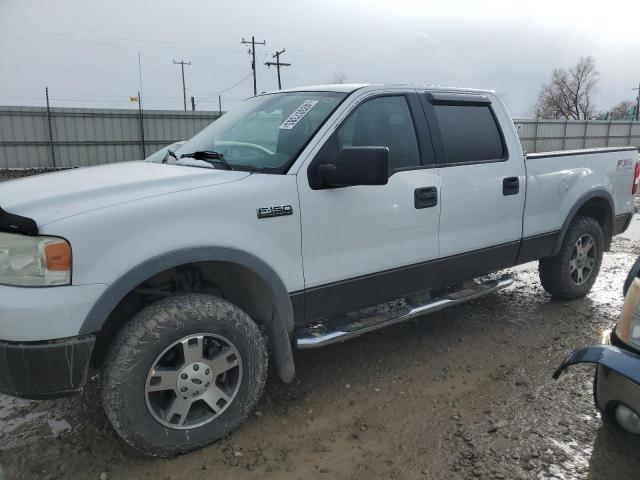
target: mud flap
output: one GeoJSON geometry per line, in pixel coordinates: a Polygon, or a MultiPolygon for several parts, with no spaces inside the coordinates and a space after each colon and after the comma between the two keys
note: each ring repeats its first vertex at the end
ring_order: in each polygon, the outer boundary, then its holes
{"type": "Polygon", "coordinates": [[[267,325],[267,331],[271,347],[273,357],[277,372],[281,380],[285,383],[291,383],[295,378],[295,367],[293,359],[292,349],[290,339],[288,333],[280,315],[276,311],[272,316],[272,320],[267,325]]]}
{"type": "Polygon", "coordinates": [[[553,374],[553,379],[558,379],[565,369],[570,366],[580,363],[590,363],[602,366],[614,371],[635,383],[640,385],[640,356],[614,346],[608,345],[593,345],[571,352],[563,361],[553,374]]]}

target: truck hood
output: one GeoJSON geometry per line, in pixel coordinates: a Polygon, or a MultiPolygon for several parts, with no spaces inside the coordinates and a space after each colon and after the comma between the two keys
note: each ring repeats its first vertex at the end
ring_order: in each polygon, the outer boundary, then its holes
{"type": "Polygon", "coordinates": [[[11,213],[31,218],[36,221],[39,227],[60,219],[94,210],[141,199],[180,191],[236,181],[249,176],[249,172],[221,170],[136,161],[69,170],[41,175],[0,183],[0,208],[11,213]]]}

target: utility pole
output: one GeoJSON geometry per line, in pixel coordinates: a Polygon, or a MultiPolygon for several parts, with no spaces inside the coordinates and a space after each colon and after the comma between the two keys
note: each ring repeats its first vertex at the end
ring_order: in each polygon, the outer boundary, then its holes
{"type": "Polygon", "coordinates": [[[55,169],[56,165],[55,152],[54,148],[53,137],[52,118],[51,114],[49,93],[48,86],[45,87],[46,103],[46,110],[48,126],[49,141],[49,145],[51,154],[52,165],[55,169]]]}
{"type": "Polygon", "coordinates": [[[191,96],[191,103],[192,111],[196,111],[195,100],[194,96],[191,96]]]}
{"type": "Polygon", "coordinates": [[[144,132],[144,119],[143,115],[142,102],[141,93],[139,90],[138,94],[139,120],[140,136],[141,142],[142,158],[146,157],[145,139],[144,132]]]}
{"type": "Polygon", "coordinates": [[[272,58],[276,58],[276,62],[266,62],[265,65],[270,68],[272,66],[276,66],[277,71],[278,83],[278,89],[280,90],[282,89],[281,82],[280,67],[291,66],[291,63],[284,63],[280,62],[280,55],[286,52],[284,48],[280,51],[276,51],[272,58]]]}
{"type": "Polygon", "coordinates": [[[218,95],[219,111],[219,118],[222,114],[222,110],[221,95],[218,95]]]}
{"type": "Polygon", "coordinates": [[[631,89],[634,91],[637,91],[636,104],[636,111],[635,120],[637,121],[639,120],[640,106],[640,82],[638,88],[631,89]]]}
{"type": "Polygon", "coordinates": [[[252,64],[251,64],[253,76],[254,96],[257,95],[257,88],[256,71],[255,48],[255,44],[262,45],[266,45],[266,41],[256,42],[253,35],[250,42],[242,39],[241,44],[252,44],[249,52],[252,56],[252,64]]]}
{"type": "Polygon", "coordinates": [[[186,90],[185,80],[184,67],[186,65],[191,65],[191,61],[186,61],[182,60],[178,61],[177,60],[173,60],[173,64],[181,65],[182,80],[183,88],[183,100],[184,110],[187,111],[186,90]]]}

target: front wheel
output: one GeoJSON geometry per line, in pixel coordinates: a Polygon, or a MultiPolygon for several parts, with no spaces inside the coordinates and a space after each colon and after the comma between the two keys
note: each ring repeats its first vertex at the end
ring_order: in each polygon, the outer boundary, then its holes
{"type": "Polygon", "coordinates": [[[604,237],[602,229],[598,222],[592,218],[579,216],[574,219],[566,233],[558,254],[552,257],[541,259],[539,263],[539,275],[543,288],[554,297],[562,299],[575,299],[584,297],[591,289],[598,275],[602,260],[604,247],[604,237]]]}
{"type": "Polygon", "coordinates": [[[107,415],[117,433],[130,445],[146,455],[168,457],[201,447],[224,436],[242,424],[259,399],[266,380],[268,358],[265,342],[257,326],[245,312],[229,302],[209,295],[191,294],[164,299],[145,308],[123,327],[109,350],[103,374],[103,404],[107,415]]]}

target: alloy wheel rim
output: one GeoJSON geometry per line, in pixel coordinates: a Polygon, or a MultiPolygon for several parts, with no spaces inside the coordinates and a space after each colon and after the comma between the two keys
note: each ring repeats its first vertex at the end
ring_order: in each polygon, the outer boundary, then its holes
{"type": "Polygon", "coordinates": [[[154,419],[164,426],[174,429],[188,429],[203,426],[221,415],[232,403],[239,389],[242,379],[242,360],[238,349],[228,338],[212,333],[199,333],[186,336],[172,343],[157,357],[149,370],[145,384],[145,400],[149,412],[154,419]]]}
{"type": "Polygon", "coordinates": [[[595,267],[596,261],[597,248],[593,236],[589,234],[584,234],[578,238],[572,251],[569,266],[570,279],[577,285],[582,285],[588,281],[595,267]]]}

